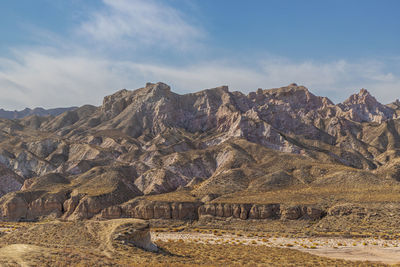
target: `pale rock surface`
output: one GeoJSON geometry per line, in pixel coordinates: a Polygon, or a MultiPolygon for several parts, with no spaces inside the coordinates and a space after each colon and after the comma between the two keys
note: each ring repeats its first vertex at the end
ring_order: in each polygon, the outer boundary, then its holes
{"type": "Polygon", "coordinates": [[[380,183],[399,180],[400,135],[399,100],[386,106],[379,103],[365,88],[337,106],[326,97],[315,96],[306,88],[296,84],[274,89],[259,89],[246,95],[240,92],[230,92],[227,85],[183,95],[176,94],[164,83],[149,83],[144,87],[133,91],[124,89],[105,97],[100,108],[88,105],[62,113],[56,117],[31,116],[20,120],[0,120],[0,198],[0,217],[5,220],[34,219],[50,215],[67,219],[86,219],[95,217],[116,218],[126,215],[143,218],[167,218],[172,219],[195,218],[201,215],[247,219],[267,218],[276,216],[288,219],[297,218],[318,218],[322,213],[312,207],[285,207],[277,213],[274,206],[256,206],[252,204],[212,204],[212,197],[235,193],[265,191],[301,184],[312,186],[330,183],[380,183]],[[199,202],[161,201],[155,203],[134,199],[141,196],[167,193],[182,189],[189,190],[193,196],[208,202],[197,211],[199,202]],[[323,170],[313,166],[315,162],[330,165],[323,170]]]}

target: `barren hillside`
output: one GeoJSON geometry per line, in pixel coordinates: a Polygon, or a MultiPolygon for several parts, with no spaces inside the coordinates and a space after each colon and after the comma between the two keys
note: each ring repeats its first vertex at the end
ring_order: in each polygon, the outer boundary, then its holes
{"type": "MultiPolygon", "coordinates": [[[[365,88],[342,103],[335,104],[326,97],[315,96],[306,88],[295,84],[275,89],[259,89],[246,95],[240,92],[231,92],[224,86],[184,95],[173,93],[168,85],[147,83],[145,87],[132,91],[124,89],[104,98],[102,106],[98,107],[87,105],[55,116],[42,117],[35,115],[16,120],[0,119],[0,218],[7,221],[36,220],[46,218],[81,219],[130,217],[148,219],[170,219],[195,220],[205,217],[232,217],[240,219],[291,219],[327,220],[343,211],[342,203],[380,210],[383,215],[388,209],[386,205],[390,202],[397,206],[400,200],[400,110],[398,104],[382,105],[365,88]]],[[[374,211],[366,210],[366,216],[374,211]]]]}

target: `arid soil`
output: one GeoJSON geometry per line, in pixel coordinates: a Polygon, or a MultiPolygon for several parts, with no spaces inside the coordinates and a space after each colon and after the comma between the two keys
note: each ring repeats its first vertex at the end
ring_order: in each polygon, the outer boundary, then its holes
{"type": "Polygon", "coordinates": [[[128,219],[119,219],[107,221],[18,223],[3,225],[0,240],[0,266],[182,266],[362,266],[386,266],[390,264],[398,263],[398,240],[393,241],[366,239],[320,238],[296,238],[267,236],[263,233],[237,232],[229,232],[207,229],[208,233],[203,233],[188,229],[183,232],[166,231],[156,227],[151,233],[152,240],[146,238],[149,232],[143,227],[144,221],[128,219]],[[158,246],[157,250],[148,251],[153,247],[142,248],[144,244],[154,244],[158,246]],[[368,245],[363,244],[368,241],[368,245]]]}
{"type": "Polygon", "coordinates": [[[12,120],[0,118],[0,265],[11,266],[27,265],[62,266],[208,265],[231,266],[239,265],[294,266],[347,266],[398,263],[400,208],[400,101],[383,106],[365,88],[338,105],[326,98],[314,95],[306,88],[296,84],[268,90],[259,89],[246,95],[240,92],[232,92],[224,86],[184,95],[175,94],[165,83],[149,83],[144,87],[132,91],[124,89],[106,97],[100,107],[86,105],[55,116],[31,116],[12,120]],[[152,243],[149,236],[150,226],[154,229],[156,244],[152,243]],[[146,220],[136,225],[137,219],[146,220]],[[204,230],[196,232],[196,227],[204,230]]]}
{"type": "Polygon", "coordinates": [[[235,244],[241,244],[251,246],[287,247],[316,255],[332,258],[356,261],[364,261],[379,262],[389,264],[400,264],[400,240],[391,240],[391,241],[367,238],[363,239],[341,238],[293,238],[277,237],[269,238],[254,236],[243,234],[238,235],[228,234],[220,234],[220,231],[213,234],[198,233],[194,232],[190,233],[185,233],[163,232],[153,234],[153,240],[169,241],[183,240],[186,242],[191,242],[207,244],[222,244],[226,243],[235,244]]]}

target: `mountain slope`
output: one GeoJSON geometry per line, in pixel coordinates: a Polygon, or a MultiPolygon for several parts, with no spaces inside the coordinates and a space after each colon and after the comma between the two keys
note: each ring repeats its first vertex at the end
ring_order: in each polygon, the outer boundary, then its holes
{"type": "Polygon", "coordinates": [[[33,115],[42,117],[45,116],[57,116],[69,110],[72,110],[77,108],[75,107],[70,107],[66,108],[56,108],[52,109],[34,108],[36,109],[25,108],[24,110],[18,111],[17,110],[13,111],[9,111],[2,109],[0,109],[0,118],[11,119],[19,119],[33,115]]]}
{"type": "MultiPolygon", "coordinates": [[[[48,216],[79,219],[101,216],[130,216],[148,208],[143,201],[150,199],[166,200],[185,199],[192,203],[190,207],[176,203],[182,218],[194,218],[188,210],[198,207],[199,203],[216,199],[232,202],[250,198],[255,203],[276,203],[271,197],[283,190],[287,197],[276,197],[276,201],[284,203],[297,200],[295,192],[322,192],[321,201],[328,205],[346,190],[367,190],[377,188],[376,195],[389,187],[395,190],[400,188],[396,161],[400,152],[400,122],[394,105],[383,106],[364,89],[337,106],[326,97],[315,96],[307,88],[293,84],[285,87],[265,90],[260,89],[247,95],[240,92],[231,92],[224,86],[184,95],[173,93],[168,85],[161,83],[148,83],[145,87],[132,91],[124,89],[104,98],[102,106],[96,107],[88,105],[65,112],[55,117],[28,117],[18,120],[0,120],[0,163],[13,175],[2,178],[9,187],[4,193],[15,191],[0,198],[0,217],[4,220],[36,219],[48,216]]],[[[175,204],[165,204],[172,210],[175,204]]]]}

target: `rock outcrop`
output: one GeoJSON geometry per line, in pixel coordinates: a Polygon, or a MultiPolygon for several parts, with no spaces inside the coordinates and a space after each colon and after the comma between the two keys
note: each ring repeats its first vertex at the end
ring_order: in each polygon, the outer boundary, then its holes
{"type": "Polygon", "coordinates": [[[273,219],[292,220],[303,219],[316,220],[320,219],[326,215],[326,213],[323,209],[313,206],[300,205],[294,206],[288,206],[277,204],[237,204],[219,203],[217,204],[205,204],[199,208],[199,217],[207,216],[225,218],[231,217],[244,220],[249,219],[273,219]]]}
{"type": "Polygon", "coordinates": [[[119,206],[112,206],[108,208],[103,210],[100,215],[100,218],[108,219],[124,217],[143,219],[147,220],[152,219],[162,219],[185,220],[194,220],[198,219],[198,209],[201,203],[193,202],[166,202],[154,201],[142,200],[138,200],[130,201],[119,206]]]}
{"type": "Polygon", "coordinates": [[[111,236],[113,241],[119,242],[123,244],[131,244],[138,247],[149,251],[154,252],[158,251],[158,247],[153,243],[151,239],[150,228],[149,223],[139,220],[129,221],[120,223],[114,230],[111,236]]]}
{"type": "Polygon", "coordinates": [[[202,216],[229,217],[248,219],[263,219],[270,216],[285,219],[315,219],[324,215],[318,208],[305,205],[286,206],[289,202],[277,201],[280,206],[245,204],[213,204],[217,198],[240,196],[242,203],[247,201],[245,196],[288,190],[334,186],[358,187],[395,186],[399,183],[400,133],[399,107],[398,102],[383,106],[367,91],[363,89],[342,103],[336,105],[326,97],[316,96],[306,88],[296,84],[274,89],[259,89],[246,95],[240,92],[230,92],[227,85],[183,95],[176,94],[165,83],[149,83],[144,87],[133,91],[124,89],[105,97],[100,107],[87,105],[67,111],[55,117],[30,116],[17,120],[0,119],[0,218],[4,220],[35,220],[49,216],[71,220],[98,218],[133,217],[147,219],[156,218],[192,220],[202,216]],[[168,198],[156,201],[144,200],[141,196],[160,195],[189,191],[187,200],[168,198]]]}
{"type": "Polygon", "coordinates": [[[358,122],[376,122],[380,123],[386,120],[391,119],[397,117],[394,109],[388,106],[383,105],[376,100],[366,89],[361,89],[359,93],[351,96],[346,100],[342,103],[338,105],[343,113],[342,116],[348,119],[358,122]]]}
{"type": "Polygon", "coordinates": [[[149,220],[156,219],[171,220],[203,220],[209,218],[215,218],[224,219],[231,218],[233,219],[248,220],[279,219],[284,220],[319,220],[328,214],[325,210],[314,205],[304,205],[290,206],[279,204],[245,204],[223,203],[212,203],[206,204],[199,202],[177,202],[151,201],[143,199],[138,200],[130,201],[121,205],[109,207],[103,210],[96,218],[102,219],[129,218],[135,218],[149,220]]]}
{"type": "Polygon", "coordinates": [[[21,189],[22,186],[24,181],[24,178],[18,175],[4,165],[0,164],[0,197],[10,192],[16,191],[21,189]]]}

